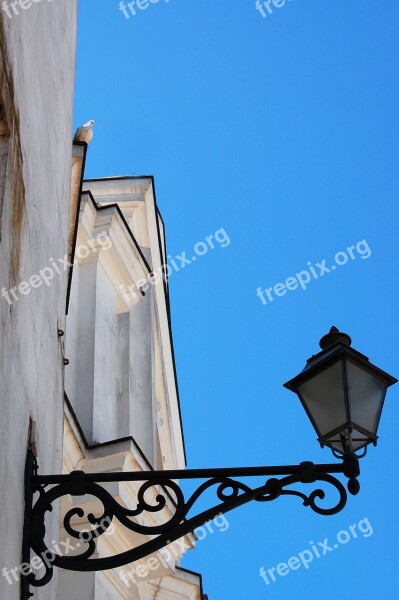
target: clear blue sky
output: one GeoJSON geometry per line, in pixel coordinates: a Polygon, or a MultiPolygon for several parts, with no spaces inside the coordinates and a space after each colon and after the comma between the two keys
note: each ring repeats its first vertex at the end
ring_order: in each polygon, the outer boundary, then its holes
{"type": "MultiPolygon", "coordinates": [[[[190,259],[196,244],[223,227],[231,243],[215,247],[170,278],[174,338],[189,467],[276,464],[334,460],[329,450],[319,450],[315,434],[296,397],[281,385],[302,369],[306,359],[318,350],[318,340],[333,324],[352,335],[353,345],[380,366],[398,377],[398,105],[397,27],[399,12],[398,0],[334,2],[292,0],[263,19],[253,0],[161,0],[127,19],[118,8],[119,0],[81,0],[75,115],[76,126],[91,118],[97,122],[86,169],[86,177],[154,174],[159,205],[165,221],[169,253],[173,258],[185,251],[190,259]],[[262,303],[256,288],[269,288],[323,260],[331,267],[336,254],[354,245],[354,258],[307,285],[262,303]]],[[[320,517],[302,506],[299,498],[287,497],[266,505],[254,503],[228,514],[229,530],[208,535],[183,561],[184,567],[201,572],[210,600],[252,600],[394,598],[397,592],[397,473],[398,387],[389,391],[379,432],[380,442],[361,463],[361,494],[350,498],[346,510],[333,517],[320,517]],[[303,566],[267,586],[259,575],[260,567],[271,568],[326,538],[334,542],[338,532],[366,518],[373,528],[373,535],[359,537],[313,561],[307,571],[303,566]]]]}

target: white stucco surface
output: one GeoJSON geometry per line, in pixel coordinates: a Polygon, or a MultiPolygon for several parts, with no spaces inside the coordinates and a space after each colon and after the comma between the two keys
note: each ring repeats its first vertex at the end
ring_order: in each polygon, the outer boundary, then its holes
{"type": "MultiPolygon", "coordinates": [[[[64,471],[82,469],[87,473],[144,471],[152,467],[156,469],[180,468],[184,466],[184,453],[171,339],[168,317],[168,300],[162,277],[154,284],[149,283],[151,270],[164,262],[165,251],[162,224],[156,207],[151,178],[119,178],[84,182],[77,234],[77,245],[86,246],[90,251],[80,253],[73,271],[69,310],[66,326],[65,346],[70,364],[66,372],[65,387],[67,398],[65,406],[64,471]],[[99,234],[104,247],[99,251],[97,244],[99,234]]],[[[200,600],[200,576],[177,569],[182,552],[178,542],[169,545],[170,563],[164,563],[159,558],[162,554],[154,553],[155,570],[146,567],[147,558],[101,574],[61,574],[58,600],[121,600],[166,600],[173,599],[200,600]]],[[[110,536],[101,536],[97,543],[97,553],[102,557],[119,554],[148,541],[151,537],[131,531],[114,519],[115,530],[110,536]]],[[[133,512],[136,507],[140,484],[115,482],[102,485],[119,503],[133,512]]],[[[168,521],[176,509],[169,497],[162,513],[147,511],[133,518],[139,523],[154,526],[168,521]]],[[[91,497],[79,497],[63,502],[63,515],[72,507],[82,506],[86,513],[101,514],[102,504],[91,497]]],[[[159,490],[155,487],[147,492],[146,501],[155,505],[159,490]]],[[[194,535],[188,534],[184,539],[184,549],[194,548],[194,535]]],[[[79,527],[90,526],[86,516],[79,520],[79,527]]],[[[62,529],[60,537],[67,539],[67,532],[62,529]]]]}
{"type": "MultiPolygon", "coordinates": [[[[1,93],[10,130],[10,152],[8,160],[1,229],[0,256],[0,288],[12,289],[50,265],[50,257],[56,260],[63,257],[67,250],[71,171],[73,95],[77,20],[77,0],[58,0],[34,5],[11,19],[1,12],[1,93]]],[[[57,328],[64,329],[67,273],[55,274],[49,286],[43,284],[9,305],[4,297],[0,297],[0,380],[1,384],[0,425],[0,572],[3,567],[14,568],[21,563],[23,511],[23,480],[30,416],[37,423],[38,450],[41,473],[60,472],[62,455],[63,390],[63,359],[62,342],[57,334],[57,328]]],[[[18,600],[20,592],[18,583],[11,585],[0,575],[0,600],[18,600]]],[[[55,600],[57,578],[51,584],[35,591],[35,600],[55,600]]],[[[53,532],[59,526],[55,521],[53,532]]]]}

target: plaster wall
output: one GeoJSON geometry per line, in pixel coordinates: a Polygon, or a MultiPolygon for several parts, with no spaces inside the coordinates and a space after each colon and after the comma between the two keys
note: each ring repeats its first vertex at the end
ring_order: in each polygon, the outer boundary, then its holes
{"type": "MultiPolygon", "coordinates": [[[[10,19],[2,12],[0,16],[0,92],[9,133],[9,150],[7,158],[4,192],[0,204],[2,208],[0,252],[0,288],[13,289],[50,264],[50,258],[59,259],[65,255],[67,248],[71,171],[71,144],[77,20],[77,0],[58,0],[38,3],[10,19]]],[[[0,420],[0,569],[17,567],[21,561],[24,490],[23,480],[30,417],[37,423],[37,438],[38,457],[42,473],[60,472],[62,457],[63,388],[63,355],[62,340],[56,333],[65,326],[66,273],[56,274],[48,286],[44,284],[25,295],[18,293],[18,299],[9,304],[5,297],[0,296],[0,379],[1,385],[0,420]]],[[[20,592],[18,583],[9,584],[4,576],[0,576],[0,600],[18,600],[20,592]]],[[[56,577],[52,583],[35,591],[36,600],[53,600],[56,596],[56,577]]],[[[50,528],[50,535],[55,535],[59,525],[55,517],[50,528]]]]}
{"type": "MultiPolygon", "coordinates": [[[[154,392],[154,354],[153,322],[155,309],[152,291],[150,286],[138,302],[129,307],[123,304],[117,290],[119,265],[112,252],[121,247],[121,230],[116,228],[118,238],[110,230],[108,239],[113,248],[94,252],[74,265],[65,340],[66,353],[70,363],[66,371],[65,390],[89,444],[101,443],[128,436],[133,436],[152,465],[155,459],[154,392]]],[[[85,219],[87,206],[81,208],[78,239],[87,223],[85,219]]],[[[94,229],[88,235],[95,235],[97,219],[102,225],[104,218],[102,213],[90,219],[90,226],[94,229]]],[[[149,259],[151,254],[143,249],[149,259]]]]}
{"type": "Polygon", "coordinates": [[[99,443],[122,437],[117,429],[117,392],[118,334],[115,292],[108,279],[101,265],[97,262],[96,300],[95,313],[96,317],[94,343],[95,347],[94,366],[93,439],[99,443]]]}

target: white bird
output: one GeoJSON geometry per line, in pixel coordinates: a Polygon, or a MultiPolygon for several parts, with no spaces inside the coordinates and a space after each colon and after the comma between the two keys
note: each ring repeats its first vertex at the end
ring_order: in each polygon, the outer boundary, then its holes
{"type": "Polygon", "coordinates": [[[75,133],[73,141],[75,142],[77,141],[84,142],[88,144],[90,143],[93,137],[93,130],[94,120],[90,120],[78,128],[75,133]]]}

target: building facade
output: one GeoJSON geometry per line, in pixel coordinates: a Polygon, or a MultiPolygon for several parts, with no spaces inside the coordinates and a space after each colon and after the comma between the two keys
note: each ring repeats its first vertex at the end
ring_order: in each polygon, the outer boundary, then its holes
{"type": "MultiPolygon", "coordinates": [[[[87,148],[85,144],[71,144],[77,23],[77,0],[58,0],[54,2],[36,2],[0,12],[0,356],[0,378],[2,389],[0,412],[0,600],[20,599],[23,520],[24,516],[24,472],[27,450],[37,455],[41,473],[68,473],[76,469],[99,472],[185,468],[185,455],[171,331],[168,288],[163,272],[166,261],[164,227],[156,202],[153,178],[135,177],[83,181],[87,148]]],[[[199,600],[203,598],[201,577],[178,566],[184,551],[195,546],[195,534],[188,534],[184,539],[169,545],[164,552],[117,570],[83,574],[55,569],[54,578],[45,586],[33,589],[35,600],[117,600],[122,599],[199,600]]],[[[109,534],[99,539],[96,551],[99,557],[119,553],[140,543],[136,536],[115,524],[109,534]]],[[[69,537],[63,526],[63,517],[75,501],[69,496],[49,516],[47,527],[49,540],[64,541],[69,537]]],[[[134,484],[119,484],[107,489],[125,507],[135,506],[134,484]]],[[[152,525],[173,512],[173,502],[158,513],[146,517],[152,525]]],[[[100,508],[90,497],[84,500],[85,514],[100,508]]]]}
{"type": "MultiPolygon", "coordinates": [[[[20,582],[21,546],[24,510],[24,467],[28,445],[36,444],[42,472],[59,472],[62,466],[64,371],[62,344],[57,334],[58,329],[65,329],[65,301],[68,277],[61,264],[58,274],[50,264],[64,257],[67,246],[72,164],[71,135],[73,120],[73,108],[77,22],[77,0],[58,0],[32,5],[29,9],[11,13],[11,19],[4,10],[0,11],[0,287],[0,378],[1,386],[0,419],[0,570],[9,569],[0,576],[0,600],[16,600],[20,598],[20,582]]],[[[57,578],[36,592],[35,600],[53,600],[57,597],[57,578]]],[[[49,535],[57,535],[59,520],[56,514],[49,524],[49,535]]]]}
{"type": "MultiPolygon", "coordinates": [[[[70,282],[65,340],[65,355],[69,361],[65,374],[64,473],[79,469],[87,472],[125,472],[185,468],[185,454],[171,332],[168,289],[165,274],[166,254],[163,222],[156,203],[154,180],[150,177],[121,177],[84,181],[77,216],[73,268],[70,282]]],[[[195,534],[190,534],[161,551],[120,569],[94,573],[61,572],[59,600],[74,600],[79,595],[80,600],[126,599],[149,600],[203,600],[200,575],[179,568],[178,563],[185,550],[195,547],[195,534]]],[[[119,554],[149,540],[148,536],[138,535],[116,524],[109,535],[102,536],[97,543],[98,557],[119,554]]],[[[137,504],[137,485],[132,483],[117,483],[111,493],[125,507],[133,511],[137,504]]],[[[158,513],[144,513],[137,521],[144,525],[153,526],[169,520],[175,508],[171,503],[158,513]]],[[[88,501],[85,513],[101,514],[101,503],[88,501]]],[[[74,508],[72,504],[63,503],[63,514],[74,508]]],[[[80,520],[79,527],[90,527],[90,523],[80,520]]],[[[68,533],[63,530],[62,539],[67,539],[68,533]]]]}

